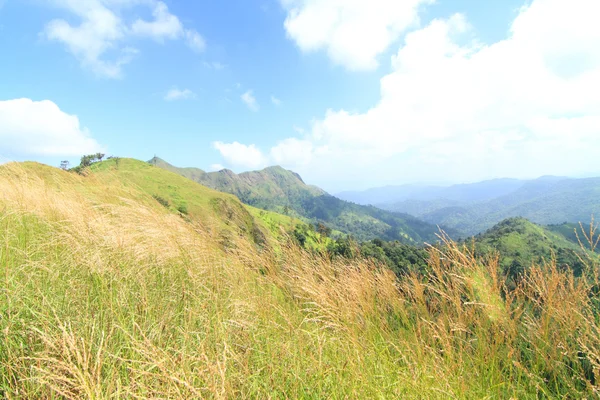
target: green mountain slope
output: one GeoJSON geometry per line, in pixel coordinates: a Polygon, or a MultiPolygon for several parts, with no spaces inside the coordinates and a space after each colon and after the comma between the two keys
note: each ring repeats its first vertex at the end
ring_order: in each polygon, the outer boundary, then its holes
{"type": "Polygon", "coordinates": [[[260,208],[294,216],[312,222],[323,222],[333,229],[352,235],[359,240],[378,238],[386,240],[398,240],[408,243],[434,242],[439,229],[435,225],[426,223],[410,215],[390,212],[369,206],[363,206],[344,201],[330,195],[321,189],[305,184],[298,174],[279,167],[270,167],[263,170],[236,174],[229,170],[207,173],[199,169],[191,168],[177,168],[156,157],[148,163],[179,174],[211,188],[236,195],[242,202],[260,208]]]}
{"type": "Polygon", "coordinates": [[[534,263],[539,265],[545,262],[549,262],[555,257],[558,266],[564,268],[571,268],[579,276],[585,266],[580,257],[586,258],[590,253],[584,250],[570,238],[564,235],[569,229],[556,229],[535,224],[523,218],[511,218],[501,222],[486,232],[475,236],[475,249],[480,254],[486,254],[495,249],[501,256],[500,264],[505,273],[513,277],[522,272],[534,263]]]}
{"type": "Polygon", "coordinates": [[[188,219],[199,221],[205,225],[213,226],[217,231],[215,235],[219,237],[222,243],[230,243],[232,234],[242,234],[257,244],[262,245],[269,241],[269,236],[278,235],[282,227],[290,231],[299,221],[293,218],[272,212],[259,212],[256,208],[243,204],[234,196],[206,187],[167,170],[155,167],[145,162],[132,159],[111,159],[99,163],[93,164],[90,169],[92,173],[93,179],[101,179],[104,183],[119,185],[126,185],[149,195],[172,212],[177,213],[188,219]]]}

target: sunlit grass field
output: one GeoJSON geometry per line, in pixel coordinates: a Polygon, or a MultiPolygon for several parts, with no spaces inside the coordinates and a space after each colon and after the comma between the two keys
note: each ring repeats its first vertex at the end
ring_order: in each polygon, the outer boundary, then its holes
{"type": "Polygon", "coordinates": [[[591,259],[585,275],[580,279],[552,264],[534,265],[511,292],[504,287],[497,257],[478,259],[466,248],[447,242],[443,250],[431,249],[429,275],[409,276],[400,281],[385,267],[359,260],[334,260],[298,249],[282,232],[273,234],[278,221],[285,226],[288,220],[271,216],[267,228],[255,211],[249,212],[229,195],[230,208],[213,207],[207,197],[221,196],[199,186],[179,188],[176,174],[124,163],[117,168],[92,171],[85,177],[36,164],[10,164],[0,167],[0,397],[11,399],[206,398],[368,398],[481,399],[597,398],[600,390],[600,314],[598,267],[591,259]],[[186,215],[158,203],[151,195],[171,184],[171,202],[187,204],[190,213],[186,215]],[[255,223],[262,230],[267,242],[259,246],[247,229],[255,223]]]}

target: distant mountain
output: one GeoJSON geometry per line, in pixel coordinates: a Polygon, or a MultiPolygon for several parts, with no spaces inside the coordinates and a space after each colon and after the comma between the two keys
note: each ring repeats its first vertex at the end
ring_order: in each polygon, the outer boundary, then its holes
{"type": "MultiPolygon", "coordinates": [[[[574,179],[548,176],[529,181],[519,181],[519,187],[505,194],[484,201],[461,201],[454,197],[431,200],[406,200],[392,204],[381,205],[379,206],[390,211],[405,212],[433,224],[437,224],[454,229],[463,237],[472,235],[485,231],[504,219],[515,217],[524,217],[536,223],[546,225],[567,222],[588,222],[592,214],[600,215],[600,178],[574,179]]],[[[508,190],[511,186],[510,182],[503,187],[508,190]]]]}
{"type": "Polygon", "coordinates": [[[505,178],[507,179],[496,179],[470,184],[462,184],[447,186],[408,185],[394,186],[389,186],[370,189],[363,191],[350,191],[339,193],[336,196],[342,199],[360,204],[370,204],[374,205],[391,204],[410,200],[427,201],[431,201],[444,200],[456,202],[475,202],[489,200],[512,192],[524,185],[526,181],[505,178]]]}
{"type": "Polygon", "coordinates": [[[460,231],[465,235],[471,235],[481,232],[506,218],[515,217],[524,217],[536,223],[545,225],[569,222],[588,222],[592,215],[600,215],[600,178],[551,180],[543,179],[529,182],[513,193],[485,202],[459,207],[447,207],[419,216],[426,221],[443,225],[460,231]]]}
{"type": "Polygon", "coordinates": [[[483,254],[496,251],[501,255],[500,263],[503,270],[508,276],[514,277],[528,268],[533,263],[541,265],[544,261],[548,262],[555,258],[559,267],[573,269],[576,274],[580,274],[584,265],[579,256],[593,255],[580,247],[572,237],[564,236],[564,232],[572,231],[573,226],[559,227],[548,227],[535,224],[523,218],[510,218],[499,223],[484,233],[474,236],[476,252],[483,254]]]}
{"type": "MultiPolygon", "coordinates": [[[[330,195],[320,188],[306,184],[298,174],[276,166],[257,171],[246,172],[238,174],[226,169],[215,172],[208,172],[194,168],[178,168],[155,156],[149,163],[156,166],[179,174],[211,188],[236,195],[242,202],[263,209],[301,218],[311,222],[322,222],[334,230],[353,235],[357,240],[367,240],[375,238],[386,240],[397,240],[407,243],[433,242],[437,239],[436,235],[439,231],[436,225],[427,223],[407,214],[386,211],[375,207],[358,205],[342,200],[330,195]]],[[[450,229],[449,234],[454,233],[450,229]]]]}

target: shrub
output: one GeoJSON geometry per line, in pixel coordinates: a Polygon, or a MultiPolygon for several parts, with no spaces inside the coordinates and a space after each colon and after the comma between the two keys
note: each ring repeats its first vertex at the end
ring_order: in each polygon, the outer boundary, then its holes
{"type": "Polygon", "coordinates": [[[168,200],[158,195],[153,195],[153,198],[162,205],[167,208],[171,207],[170,206],[170,204],[168,200]]]}

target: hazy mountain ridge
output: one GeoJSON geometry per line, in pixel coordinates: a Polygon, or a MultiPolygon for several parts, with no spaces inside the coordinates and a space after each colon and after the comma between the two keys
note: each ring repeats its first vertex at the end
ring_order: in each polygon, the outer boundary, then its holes
{"type": "Polygon", "coordinates": [[[465,235],[472,235],[483,231],[505,219],[515,217],[523,217],[535,223],[544,225],[581,222],[585,223],[589,221],[592,215],[598,215],[600,211],[600,178],[588,178],[584,179],[564,179],[547,182],[536,180],[525,185],[513,193],[487,202],[450,208],[448,207],[418,216],[431,223],[436,223],[451,227],[460,231],[465,235]]]}
{"type": "Polygon", "coordinates": [[[444,200],[463,202],[474,202],[488,200],[511,192],[524,185],[526,181],[516,179],[504,178],[500,179],[489,180],[470,184],[460,184],[448,186],[422,185],[414,184],[395,186],[390,186],[368,189],[364,191],[350,191],[342,192],[336,195],[342,199],[360,204],[366,204],[379,205],[387,204],[391,205],[402,201],[413,200],[425,201],[444,200]]]}
{"type": "MultiPolygon", "coordinates": [[[[303,218],[312,222],[323,222],[333,229],[350,234],[360,241],[378,238],[386,240],[398,240],[409,243],[433,242],[437,239],[436,234],[440,231],[436,225],[424,222],[410,215],[387,211],[378,208],[354,204],[330,195],[320,188],[306,184],[298,174],[284,169],[278,166],[269,167],[259,171],[253,171],[236,174],[229,170],[224,170],[208,173],[196,168],[178,168],[155,156],[149,163],[179,174],[211,188],[235,195],[245,203],[263,209],[303,218]]],[[[449,233],[454,233],[450,228],[449,233]]]]}
{"type": "Polygon", "coordinates": [[[588,222],[592,214],[600,213],[600,178],[585,178],[579,179],[550,176],[545,176],[529,181],[523,181],[511,179],[503,179],[480,182],[475,184],[457,185],[444,188],[421,188],[419,193],[414,191],[414,186],[409,186],[413,191],[406,199],[393,203],[375,203],[379,207],[391,211],[407,213],[428,222],[456,230],[463,237],[469,236],[483,232],[506,218],[523,217],[541,225],[560,224],[566,222],[588,222]]]}

